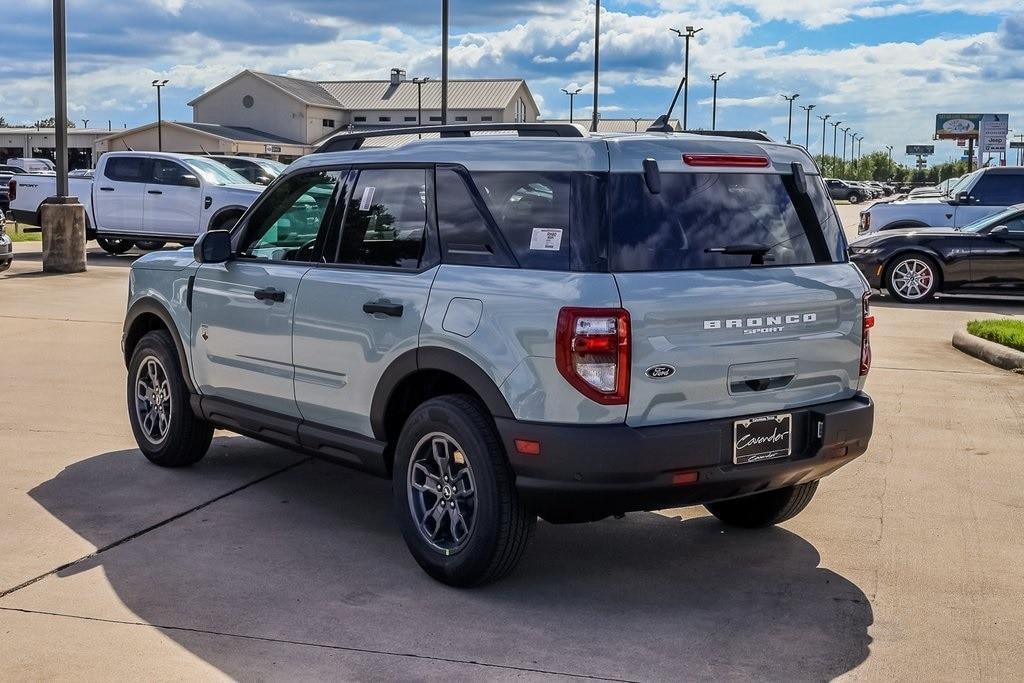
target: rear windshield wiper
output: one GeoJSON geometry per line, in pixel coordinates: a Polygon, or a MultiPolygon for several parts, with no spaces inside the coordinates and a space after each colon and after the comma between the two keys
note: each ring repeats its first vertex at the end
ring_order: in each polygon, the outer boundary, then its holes
{"type": "Polygon", "coordinates": [[[705,249],[705,253],[717,253],[727,255],[751,255],[751,265],[762,265],[767,261],[774,261],[773,257],[764,258],[774,247],[759,244],[734,244],[717,247],[713,247],[705,249]]]}

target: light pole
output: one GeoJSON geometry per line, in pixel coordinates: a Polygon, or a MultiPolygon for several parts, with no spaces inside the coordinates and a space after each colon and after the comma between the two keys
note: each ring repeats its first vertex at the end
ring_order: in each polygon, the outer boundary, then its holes
{"type": "Polygon", "coordinates": [[[161,80],[156,80],[152,81],[152,86],[156,88],[157,92],[158,116],[158,151],[163,151],[162,144],[162,101],[161,94],[162,88],[166,86],[170,82],[166,79],[161,80]]]}
{"type": "Polygon", "coordinates": [[[831,116],[830,114],[826,114],[823,116],[819,115],[818,118],[822,120],[823,124],[822,131],[823,129],[822,140],[822,151],[821,155],[822,159],[822,163],[824,166],[824,159],[826,151],[826,128],[828,120],[831,116]]]}
{"type": "Polygon", "coordinates": [[[82,119],[83,123],[83,128],[88,128],[88,125],[89,119],[82,119]]]}
{"type": "Polygon", "coordinates": [[[848,127],[843,129],[844,135],[844,144],[842,156],[842,163],[841,168],[844,175],[846,174],[846,155],[848,134],[852,127],[848,127]]]}
{"type": "Polygon", "coordinates": [[[577,88],[571,91],[565,88],[562,88],[561,91],[569,96],[570,102],[570,123],[574,123],[574,100],[575,96],[581,92],[582,88],[577,88]]]}
{"type": "Polygon", "coordinates": [[[448,71],[449,43],[449,0],[442,0],[442,38],[441,111],[441,124],[445,126],[448,122],[448,93],[449,75],[448,71]]]}
{"type": "Polygon", "coordinates": [[[684,75],[683,86],[684,90],[683,117],[682,125],[683,131],[688,130],[688,68],[689,62],[690,40],[704,28],[695,28],[692,26],[686,26],[684,32],[672,27],[670,30],[685,40],[684,59],[684,75]]]}
{"type": "Polygon", "coordinates": [[[805,110],[806,114],[806,121],[805,144],[805,150],[809,150],[809,135],[811,115],[813,109],[817,107],[815,104],[805,105],[801,105],[801,109],[805,110]]]}
{"type": "Polygon", "coordinates": [[[428,77],[415,77],[410,81],[417,86],[417,124],[422,126],[422,86],[431,79],[428,77]]]}
{"type": "Polygon", "coordinates": [[[712,123],[712,131],[716,130],[717,106],[717,95],[718,83],[725,74],[726,76],[726,72],[715,75],[714,74],[710,76],[713,83],[713,100],[712,123]]]}
{"type": "Polygon", "coordinates": [[[838,160],[837,153],[837,138],[839,126],[844,122],[841,121],[836,121],[829,124],[834,126],[833,147],[832,171],[838,178],[842,173],[837,172],[837,164],[838,160]]]}
{"type": "Polygon", "coordinates": [[[888,156],[887,175],[889,179],[892,175],[892,153],[895,146],[887,145],[886,148],[888,152],[888,156]]]}
{"type": "Polygon", "coordinates": [[[787,144],[792,144],[792,140],[791,136],[792,132],[793,103],[799,96],[799,92],[791,96],[781,95],[782,98],[788,101],[789,105],[789,118],[787,138],[787,144]]]}
{"type": "Polygon", "coordinates": [[[599,112],[598,108],[599,100],[599,68],[600,60],[599,56],[600,48],[600,22],[601,0],[596,0],[595,7],[595,38],[594,61],[593,98],[591,128],[591,132],[596,132],[598,128],[599,112]]]}
{"type": "Polygon", "coordinates": [[[638,128],[639,124],[640,121],[645,120],[641,117],[635,117],[630,119],[634,124],[634,132],[638,132],[638,128]]]}

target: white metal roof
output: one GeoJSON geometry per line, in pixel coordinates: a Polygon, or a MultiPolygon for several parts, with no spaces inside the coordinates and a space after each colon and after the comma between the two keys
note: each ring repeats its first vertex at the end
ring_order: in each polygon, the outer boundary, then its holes
{"type": "MultiPolygon", "coordinates": [[[[336,81],[320,83],[324,89],[333,96],[342,107],[349,110],[416,110],[418,105],[418,85],[410,81],[404,81],[396,85],[388,81],[336,81]]],[[[466,109],[489,110],[503,109],[509,105],[516,93],[525,82],[521,79],[481,79],[477,80],[449,80],[449,109],[466,109]]],[[[422,84],[422,108],[427,109],[441,109],[441,82],[432,80],[422,84]]]]}

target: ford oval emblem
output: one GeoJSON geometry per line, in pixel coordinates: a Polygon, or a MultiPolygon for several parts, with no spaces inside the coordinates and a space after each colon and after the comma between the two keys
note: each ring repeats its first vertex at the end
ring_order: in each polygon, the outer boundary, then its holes
{"type": "Polygon", "coordinates": [[[652,379],[664,379],[672,376],[676,369],[670,365],[656,365],[646,369],[646,375],[652,379]]]}

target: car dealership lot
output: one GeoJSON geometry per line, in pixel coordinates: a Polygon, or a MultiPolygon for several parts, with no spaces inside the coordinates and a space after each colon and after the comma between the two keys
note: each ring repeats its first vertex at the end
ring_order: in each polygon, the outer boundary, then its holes
{"type": "MultiPolygon", "coordinates": [[[[19,244],[16,265],[0,279],[0,415],[0,653],[0,677],[255,678],[506,678],[569,675],[638,680],[709,678],[1015,678],[1024,674],[1017,641],[1024,628],[1024,465],[1019,461],[1024,425],[1024,380],[953,351],[949,337],[967,320],[992,314],[1024,315],[1024,303],[955,298],[916,308],[875,300],[874,366],[867,388],[877,403],[875,436],[868,454],[822,482],[820,494],[803,515],[773,530],[746,533],[724,528],[700,508],[637,514],[586,526],[539,526],[536,541],[517,572],[497,585],[470,591],[451,590],[424,576],[406,551],[392,518],[388,483],[238,437],[222,435],[208,458],[191,470],[169,471],[150,466],[135,449],[124,408],[124,368],[119,349],[129,258],[111,258],[92,248],[88,274],[42,276],[37,244],[19,244]]],[[[843,207],[844,224],[853,229],[860,206],[843,207]]]]}

